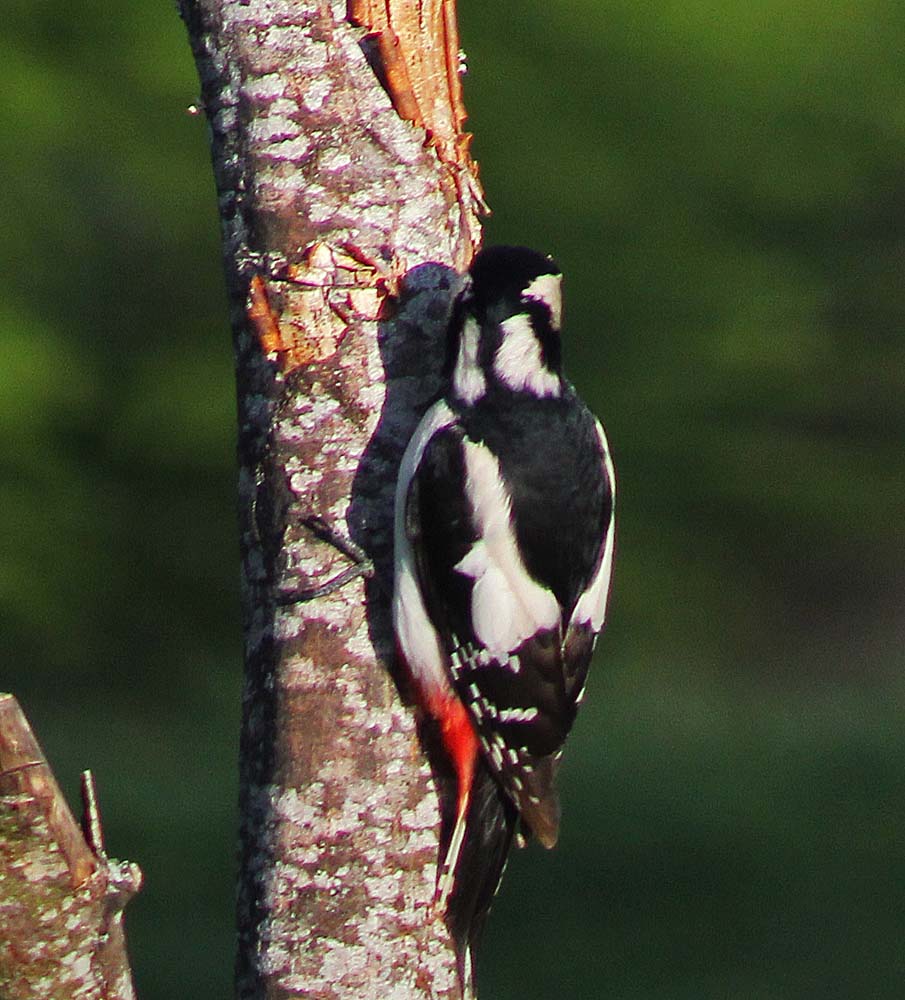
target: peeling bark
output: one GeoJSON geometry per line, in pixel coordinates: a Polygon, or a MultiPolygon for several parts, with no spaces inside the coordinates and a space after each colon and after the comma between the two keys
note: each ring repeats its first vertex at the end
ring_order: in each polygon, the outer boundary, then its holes
{"type": "Polygon", "coordinates": [[[73,816],[16,699],[11,694],[0,695],[0,943],[0,995],[5,1000],[134,1000],[131,972],[126,951],[122,919],[123,908],[140,886],[141,874],[136,865],[107,859],[101,841],[100,824],[90,776],[85,779],[87,840],[73,816]]]}
{"type": "Polygon", "coordinates": [[[211,136],[236,354],[239,418],[240,504],[246,668],[241,749],[241,840],[237,993],[240,998],[318,997],[387,1000],[460,997],[454,953],[441,916],[433,911],[442,775],[432,773],[396,668],[389,612],[393,491],[400,456],[416,420],[437,387],[450,294],[479,239],[480,190],[463,132],[453,2],[442,0],[346,4],[345,0],[183,0],[182,9],[198,66],[211,136]],[[349,566],[346,556],[322,539],[321,521],[352,539],[375,562],[376,574],[312,601],[292,602],[284,595],[309,591],[349,566]]]}

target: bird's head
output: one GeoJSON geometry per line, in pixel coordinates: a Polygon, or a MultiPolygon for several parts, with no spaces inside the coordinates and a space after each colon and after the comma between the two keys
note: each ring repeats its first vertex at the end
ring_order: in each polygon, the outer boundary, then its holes
{"type": "Polygon", "coordinates": [[[451,323],[448,365],[452,396],[466,403],[474,403],[492,388],[543,396],[559,396],[562,389],[560,336],[561,314],[561,270],[551,258],[525,247],[498,246],[487,248],[476,255],[455,306],[451,323]]]}

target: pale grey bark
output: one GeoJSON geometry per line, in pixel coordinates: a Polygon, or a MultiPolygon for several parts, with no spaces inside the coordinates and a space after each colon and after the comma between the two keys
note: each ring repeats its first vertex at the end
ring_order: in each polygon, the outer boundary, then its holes
{"type": "Polygon", "coordinates": [[[241,757],[241,855],[237,995],[242,998],[312,997],[398,1000],[459,997],[452,946],[440,915],[433,908],[440,817],[437,790],[395,667],[388,609],[393,490],[399,457],[420,410],[436,387],[450,290],[478,240],[479,194],[455,107],[458,79],[448,78],[451,1],[352,3],[358,24],[383,23],[369,32],[350,23],[346,0],[184,0],[183,8],[199,70],[211,134],[236,349],[239,396],[240,505],[246,656],[241,757]],[[278,595],[317,585],[348,566],[348,560],[310,528],[317,517],[361,545],[376,564],[377,575],[310,602],[282,603],[278,595]],[[438,74],[413,59],[382,71],[393,103],[368,62],[409,51],[420,36],[438,74]],[[436,102],[419,84],[424,73],[442,82],[436,102]],[[453,133],[430,121],[445,99],[453,133]],[[431,48],[442,29],[443,46],[431,48]]]}
{"type": "Polygon", "coordinates": [[[107,859],[102,847],[100,827],[90,776],[85,777],[88,841],[75,820],[15,697],[4,693],[0,697],[0,996],[5,1000],[135,1000],[122,923],[122,909],[139,887],[142,876],[136,865],[107,859]]]}

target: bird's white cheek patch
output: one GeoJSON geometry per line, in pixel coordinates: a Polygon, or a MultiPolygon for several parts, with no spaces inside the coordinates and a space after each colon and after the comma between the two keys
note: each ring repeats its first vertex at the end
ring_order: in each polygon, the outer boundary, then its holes
{"type": "Polygon", "coordinates": [[[536,301],[546,305],[550,312],[550,320],[552,328],[558,331],[561,327],[562,314],[561,275],[543,274],[534,279],[523,292],[522,296],[523,300],[536,301]]]}
{"type": "Polygon", "coordinates": [[[494,358],[494,369],[499,380],[515,391],[530,391],[539,396],[559,396],[561,392],[560,377],[544,365],[541,355],[541,346],[531,322],[531,318],[526,314],[518,314],[503,321],[500,325],[503,336],[494,358]]]}
{"type": "Polygon", "coordinates": [[[452,379],[455,394],[466,403],[473,403],[483,395],[486,389],[486,380],[477,360],[477,354],[480,335],[480,329],[475,319],[470,316],[465,320],[460,337],[458,353],[452,379]]]}
{"type": "Polygon", "coordinates": [[[497,658],[502,660],[540,629],[552,629],[559,624],[561,609],[553,594],[529,575],[520,557],[511,517],[511,501],[501,475],[497,458],[483,445],[465,440],[466,491],[479,538],[456,567],[456,571],[473,578],[472,603],[472,621],[477,638],[497,658]]]}

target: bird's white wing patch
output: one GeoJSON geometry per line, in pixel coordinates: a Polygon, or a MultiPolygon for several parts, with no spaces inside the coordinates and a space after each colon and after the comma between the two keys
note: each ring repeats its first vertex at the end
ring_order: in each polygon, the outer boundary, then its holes
{"type": "Polygon", "coordinates": [[[598,632],[604,624],[612,571],[615,531],[615,473],[609,450],[608,443],[602,426],[598,420],[596,426],[602,450],[605,469],[611,491],[612,503],[611,514],[604,541],[604,552],[598,569],[589,585],[577,602],[570,620],[570,625],[589,624],[593,632],[598,632]]]}
{"type": "Polygon", "coordinates": [[[456,418],[449,406],[442,400],[433,405],[422,418],[407,446],[400,467],[395,496],[393,620],[397,639],[407,663],[415,676],[433,689],[448,687],[444,662],[436,631],[428,615],[418,581],[413,551],[405,530],[405,512],[410,486],[428,444],[436,433],[454,424],[456,418]]]}
{"type": "Polygon", "coordinates": [[[496,659],[506,662],[509,654],[540,629],[553,629],[560,622],[561,609],[554,595],[530,576],[519,554],[511,513],[511,499],[502,478],[497,457],[484,445],[465,440],[466,490],[479,538],[455,569],[474,580],[472,595],[472,624],[476,636],[496,659]]]}
{"type": "Polygon", "coordinates": [[[536,278],[527,286],[522,294],[522,299],[540,302],[547,306],[550,312],[550,322],[554,330],[560,330],[562,317],[562,301],[561,288],[562,276],[554,274],[542,274],[536,278]]]}
{"type": "Polygon", "coordinates": [[[494,370],[501,381],[514,391],[530,391],[539,396],[559,396],[561,392],[560,377],[545,366],[541,354],[541,346],[528,314],[518,314],[503,321],[500,325],[503,336],[494,358],[494,370]]]}

